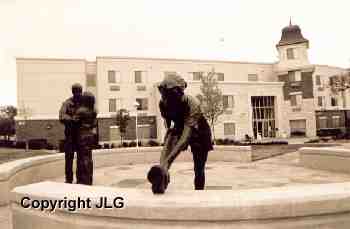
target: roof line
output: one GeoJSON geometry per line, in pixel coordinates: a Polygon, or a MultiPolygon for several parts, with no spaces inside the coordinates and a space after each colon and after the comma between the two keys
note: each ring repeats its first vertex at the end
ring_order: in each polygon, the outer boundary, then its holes
{"type": "Polygon", "coordinates": [[[335,68],[343,70],[347,70],[349,69],[337,66],[326,65],[320,64],[313,64],[314,66],[319,67],[326,67],[335,68]]]}
{"type": "Polygon", "coordinates": [[[37,60],[42,61],[40,60],[55,61],[84,61],[89,62],[85,59],[81,58],[36,58],[20,57],[15,57],[16,61],[19,60],[31,60],[35,61],[37,60]]]}
{"type": "Polygon", "coordinates": [[[186,59],[168,58],[159,58],[149,57],[151,58],[145,57],[137,57],[119,56],[97,56],[96,59],[129,59],[150,60],[169,61],[188,61],[203,62],[207,63],[208,62],[225,63],[229,63],[248,64],[253,64],[272,65],[278,62],[259,62],[233,61],[217,60],[213,60],[207,59],[209,60],[199,59],[186,59]]]}

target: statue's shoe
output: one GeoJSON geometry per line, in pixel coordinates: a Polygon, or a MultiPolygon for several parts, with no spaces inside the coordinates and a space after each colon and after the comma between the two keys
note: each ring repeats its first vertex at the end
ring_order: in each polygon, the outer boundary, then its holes
{"type": "Polygon", "coordinates": [[[169,175],[167,171],[160,166],[158,165],[154,165],[156,166],[152,166],[147,175],[148,182],[149,181],[152,185],[152,192],[155,194],[163,194],[165,191],[168,185],[169,181],[169,175]]]}

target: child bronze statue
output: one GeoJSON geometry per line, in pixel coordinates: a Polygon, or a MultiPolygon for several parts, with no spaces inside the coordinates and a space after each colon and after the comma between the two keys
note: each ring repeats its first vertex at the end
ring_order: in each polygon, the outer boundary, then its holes
{"type": "Polygon", "coordinates": [[[152,189],[153,193],[164,193],[170,181],[170,177],[168,172],[173,162],[182,150],[186,150],[189,144],[193,155],[194,169],[195,176],[194,183],[195,190],[203,190],[205,186],[205,166],[209,151],[213,150],[210,127],[201,110],[200,105],[197,99],[189,95],[183,94],[187,85],[183,78],[178,75],[167,75],[158,87],[161,97],[159,104],[160,111],[165,123],[167,130],[164,140],[164,146],[161,153],[160,161],[160,165],[153,166],[150,170],[147,176],[148,180],[152,183],[152,189]]]}

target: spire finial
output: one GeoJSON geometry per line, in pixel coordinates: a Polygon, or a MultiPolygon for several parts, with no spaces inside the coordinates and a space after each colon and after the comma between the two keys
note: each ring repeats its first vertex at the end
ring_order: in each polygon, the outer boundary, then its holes
{"type": "Polygon", "coordinates": [[[291,20],[292,20],[290,15],[289,27],[290,26],[292,26],[292,24],[291,20]]]}

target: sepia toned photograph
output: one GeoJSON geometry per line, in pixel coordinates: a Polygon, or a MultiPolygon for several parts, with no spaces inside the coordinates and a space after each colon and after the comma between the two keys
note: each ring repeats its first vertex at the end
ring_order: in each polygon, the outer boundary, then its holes
{"type": "Polygon", "coordinates": [[[276,0],[205,0],[201,1],[139,0],[0,0],[0,229],[112,229],[211,228],[230,229],[350,229],[350,61],[349,2],[345,0],[324,1],[276,0]]]}

